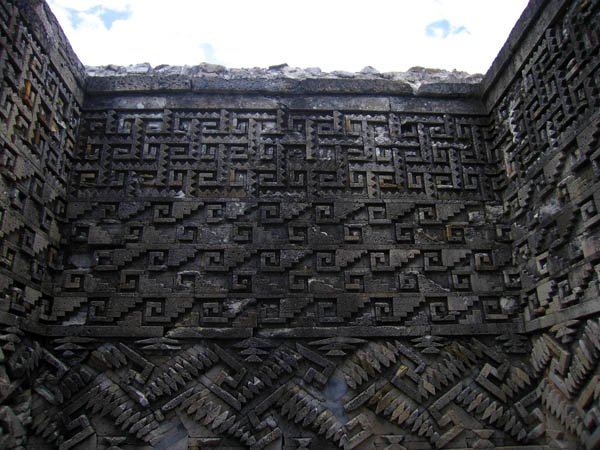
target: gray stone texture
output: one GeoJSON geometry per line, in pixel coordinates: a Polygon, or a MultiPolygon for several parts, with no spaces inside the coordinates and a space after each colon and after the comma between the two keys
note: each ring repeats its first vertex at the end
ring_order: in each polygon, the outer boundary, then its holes
{"type": "Polygon", "coordinates": [[[600,449],[600,300],[600,242],[599,1],[590,0],[532,0],[486,76],[417,68],[401,73],[381,73],[369,66],[357,74],[293,68],[284,64],[264,69],[229,69],[218,65],[82,67],[44,1],[10,0],[0,4],[0,401],[0,449],[330,449],[600,449]]]}

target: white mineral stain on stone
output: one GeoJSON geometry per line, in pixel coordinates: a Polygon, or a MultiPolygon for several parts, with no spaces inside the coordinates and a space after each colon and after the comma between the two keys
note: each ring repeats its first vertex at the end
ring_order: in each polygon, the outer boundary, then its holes
{"type": "Polygon", "coordinates": [[[79,311],[77,314],[62,322],[63,327],[64,326],[77,325],[85,325],[87,320],[87,310],[86,309],[79,311]]]}
{"type": "Polygon", "coordinates": [[[474,223],[481,223],[484,221],[484,217],[482,212],[480,211],[473,211],[468,213],[469,221],[469,222],[474,223]]]}
{"type": "MultiPolygon", "coordinates": [[[[436,288],[444,292],[450,292],[450,289],[446,288],[442,286],[436,282],[430,279],[427,279],[427,282],[434,287],[434,291],[436,288]]],[[[422,280],[419,281],[422,283],[422,280]]],[[[419,278],[421,278],[420,276],[419,278]]],[[[425,278],[424,276],[423,278],[425,278]]]]}
{"type": "Polygon", "coordinates": [[[503,313],[508,315],[513,313],[517,306],[517,303],[514,297],[502,297],[500,300],[500,306],[502,310],[503,313]]]}
{"type": "Polygon", "coordinates": [[[504,209],[503,205],[487,205],[485,206],[486,210],[486,214],[489,220],[498,220],[502,217],[504,213],[504,209]]]}
{"type": "Polygon", "coordinates": [[[519,143],[521,139],[520,134],[518,130],[517,124],[517,120],[516,118],[518,114],[516,108],[518,103],[517,99],[513,99],[510,103],[509,108],[509,112],[508,121],[509,129],[511,133],[513,143],[519,143]]]}
{"type": "Polygon", "coordinates": [[[562,208],[561,204],[558,199],[553,198],[549,202],[545,204],[540,207],[536,216],[538,216],[540,220],[543,220],[554,215],[559,214],[562,208]]]}
{"type": "Polygon", "coordinates": [[[337,370],[329,379],[323,391],[325,398],[325,403],[327,407],[342,424],[345,424],[350,420],[346,415],[344,408],[344,395],[348,392],[348,387],[342,373],[337,370]]]}
{"type": "Polygon", "coordinates": [[[224,302],[224,306],[226,307],[228,314],[237,315],[238,314],[249,305],[256,303],[256,299],[252,298],[247,298],[243,299],[231,299],[224,302]]]}

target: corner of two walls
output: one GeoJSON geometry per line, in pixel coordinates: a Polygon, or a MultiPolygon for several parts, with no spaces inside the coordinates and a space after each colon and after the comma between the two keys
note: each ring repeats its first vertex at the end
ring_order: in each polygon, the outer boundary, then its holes
{"type": "Polygon", "coordinates": [[[45,2],[6,1],[0,4],[0,196],[0,295],[4,298],[0,306],[2,322],[38,333],[36,323],[48,313],[52,305],[54,277],[62,270],[62,252],[66,243],[62,237],[67,203],[67,191],[84,94],[85,72],[45,2]]]}
{"type": "Polygon", "coordinates": [[[600,446],[597,384],[600,379],[598,369],[600,326],[600,95],[599,74],[600,9],[598,1],[548,1],[541,10],[542,2],[531,2],[484,81],[485,100],[490,112],[490,145],[500,164],[499,178],[506,222],[511,228],[513,271],[506,274],[511,283],[520,288],[525,331],[532,345],[531,363],[532,375],[540,380],[535,393],[542,404],[549,441],[559,447],[567,445],[558,431],[561,427],[577,437],[581,446],[590,449],[600,446]]]}
{"type": "MultiPolygon", "coordinates": [[[[524,341],[514,346],[531,346],[531,357],[526,361],[518,355],[504,374],[500,359],[495,374],[478,375],[481,385],[494,392],[493,375],[505,391],[525,373],[532,391],[513,405],[523,426],[512,435],[521,442],[538,443],[545,448],[597,448],[599,418],[597,413],[600,345],[599,302],[600,142],[598,75],[599,10],[598,1],[532,1],[483,82],[483,99],[490,116],[484,139],[488,159],[498,162],[488,173],[497,199],[489,203],[489,211],[499,211],[495,239],[512,249],[512,259],[503,270],[503,290],[512,292],[522,312],[524,341]]],[[[85,73],[44,1],[15,0],[0,4],[0,190],[0,295],[0,321],[5,327],[0,376],[10,383],[32,376],[41,360],[61,383],[38,385],[36,393],[20,386],[0,399],[0,411],[12,432],[0,437],[2,448],[16,448],[25,443],[31,428],[49,446],[92,448],[113,442],[106,437],[91,445],[97,427],[109,429],[100,419],[64,414],[55,399],[92,386],[97,390],[86,407],[94,417],[95,402],[103,408],[101,415],[114,414],[107,409],[121,394],[124,411],[136,411],[134,385],[108,379],[118,372],[119,358],[143,361],[124,344],[97,347],[89,367],[68,367],[39,345],[50,329],[44,324],[59,323],[88,300],[82,291],[86,274],[64,269],[63,253],[78,239],[76,226],[67,220],[68,209],[77,216],[93,215],[86,200],[69,202],[69,189],[77,187],[80,179],[69,181],[75,162],[81,110],[85,101],[85,73]],[[65,289],[71,293],[55,304],[55,293],[65,289]]],[[[87,337],[65,338],[56,335],[54,352],[75,361],[86,351],[87,337]]],[[[430,445],[450,445],[454,436],[465,436],[456,417],[449,414],[440,419],[446,433],[430,445]]],[[[508,428],[511,422],[492,403],[482,413],[491,429],[501,423],[508,428]]],[[[360,414],[362,431],[338,445],[361,448],[357,435],[369,433],[367,414],[360,414]]],[[[474,389],[460,402],[474,414],[481,408],[474,389]]],[[[142,418],[160,443],[159,413],[142,418]]],[[[230,212],[215,202],[211,211],[215,224],[230,212]]],[[[115,114],[108,114],[106,133],[119,133],[115,114]]],[[[364,389],[379,410],[377,394],[389,398],[384,391],[364,389]]],[[[109,241],[101,226],[95,227],[100,248],[109,241]]],[[[157,300],[149,303],[151,313],[171,307],[157,300]]],[[[264,254],[262,264],[280,264],[275,254],[264,254]]],[[[486,432],[465,442],[487,445],[486,432]]],[[[155,212],[160,222],[170,206],[159,205],[155,212]]],[[[373,207],[369,219],[377,222],[382,208],[373,207]]],[[[88,95],[89,105],[103,105],[102,98],[88,95]]],[[[480,264],[491,264],[494,254],[482,254],[480,264]]],[[[240,224],[239,239],[248,239],[246,225],[240,224]]],[[[210,388],[223,395],[226,384],[210,388]]],[[[260,213],[267,218],[276,213],[268,208],[260,213]]],[[[81,159],[78,177],[85,172],[85,162],[81,159]]],[[[433,351],[440,345],[434,340],[428,343],[433,351]]],[[[320,206],[326,224],[327,205],[320,206]]],[[[92,109],[86,122],[95,124],[92,109]]],[[[221,358],[209,352],[207,361],[221,358]]],[[[425,215],[445,210],[435,207],[425,215]]],[[[110,226],[110,216],[99,221],[110,226]]],[[[302,401],[313,401],[306,391],[302,401]]],[[[422,414],[418,421],[434,420],[422,414]]],[[[170,345],[159,339],[153,345],[170,345]]],[[[243,289],[244,273],[237,284],[243,289]]]]}
{"type": "Polygon", "coordinates": [[[33,378],[40,375],[36,370],[45,353],[37,340],[43,342],[44,336],[38,326],[39,321],[52,311],[54,278],[62,271],[62,255],[65,244],[62,230],[65,219],[69,178],[84,95],[84,71],[46,4],[38,1],[0,1],[0,325],[0,385],[0,449],[24,448],[30,434],[33,378]]]}

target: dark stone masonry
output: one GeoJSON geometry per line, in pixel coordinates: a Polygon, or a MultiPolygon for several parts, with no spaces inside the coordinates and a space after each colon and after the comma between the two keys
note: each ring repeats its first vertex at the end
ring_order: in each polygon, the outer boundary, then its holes
{"type": "Polygon", "coordinates": [[[275,66],[268,69],[234,70],[208,64],[192,67],[158,66],[83,68],[46,4],[39,0],[4,0],[0,10],[0,448],[48,450],[353,449],[600,449],[600,0],[532,0],[484,78],[424,69],[384,75],[369,67],[357,74],[275,66]]]}

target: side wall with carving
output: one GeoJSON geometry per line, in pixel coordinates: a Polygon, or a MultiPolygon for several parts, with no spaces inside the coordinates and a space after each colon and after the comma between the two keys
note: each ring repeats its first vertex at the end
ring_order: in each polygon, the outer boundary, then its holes
{"type": "Polygon", "coordinates": [[[2,256],[12,264],[0,273],[7,280],[2,301],[0,443],[2,448],[71,449],[393,449],[593,449],[599,445],[598,357],[600,353],[598,239],[600,150],[598,125],[599,1],[532,1],[481,86],[424,84],[416,93],[404,83],[381,80],[300,80],[230,79],[170,75],[99,77],[86,78],[44,4],[23,1],[5,8],[0,64],[6,81],[2,84],[3,182],[8,187],[2,222],[2,256]],[[50,27],[52,39],[35,38],[41,26],[50,27]],[[46,269],[37,278],[30,267],[46,269]]]}
{"type": "Polygon", "coordinates": [[[0,355],[0,425],[0,448],[12,448],[25,441],[25,435],[32,431],[25,428],[30,421],[32,396],[30,379],[42,352],[39,344],[23,345],[23,331],[39,334],[35,324],[49,312],[53,301],[53,276],[62,269],[62,229],[66,215],[67,190],[82,103],[85,74],[47,5],[43,2],[5,1],[0,4],[0,295],[0,322],[4,325],[0,355]]]}
{"type": "MultiPolygon", "coordinates": [[[[490,109],[492,148],[502,162],[504,212],[512,225],[514,279],[521,289],[521,304],[524,309],[525,329],[533,345],[531,364],[536,380],[536,396],[547,419],[546,433],[557,442],[563,441],[562,429],[578,437],[581,447],[596,448],[600,443],[598,404],[598,338],[600,303],[600,117],[599,74],[600,8],[598,2],[575,1],[571,2],[550,2],[544,13],[531,18],[531,29],[545,31],[526,35],[512,55],[500,55],[497,62],[508,60],[511,68],[488,85],[488,105],[490,109]]],[[[515,32],[523,33],[523,26],[515,32]]]]}

